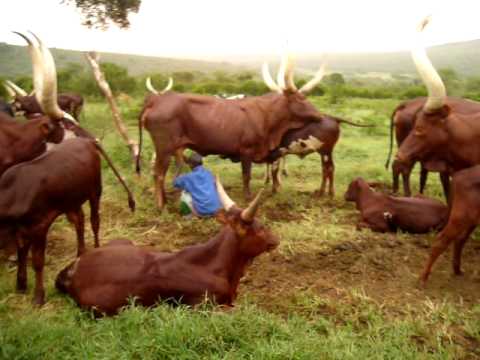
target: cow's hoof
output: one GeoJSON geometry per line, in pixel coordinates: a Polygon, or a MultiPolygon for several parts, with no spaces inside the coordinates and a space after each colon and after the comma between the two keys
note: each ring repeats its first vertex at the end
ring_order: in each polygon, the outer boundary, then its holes
{"type": "Polygon", "coordinates": [[[40,296],[35,296],[32,300],[32,304],[39,307],[43,306],[45,302],[44,300],[44,296],[38,295],[40,296]]]}

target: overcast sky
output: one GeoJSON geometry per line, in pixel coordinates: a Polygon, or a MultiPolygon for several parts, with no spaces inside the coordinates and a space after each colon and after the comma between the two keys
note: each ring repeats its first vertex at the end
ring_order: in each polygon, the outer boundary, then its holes
{"type": "Polygon", "coordinates": [[[480,1],[476,0],[293,0],[286,1],[274,0],[143,0],[139,13],[130,16],[131,29],[121,30],[114,26],[106,31],[90,30],[81,25],[81,17],[73,6],[62,5],[59,0],[10,0],[3,3],[0,24],[0,41],[24,45],[23,41],[10,32],[31,30],[39,35],[49,47],[128,53],[158,56],[204,58],[221,57],[227,55],[277,54],[282,52],[287,42],[289,50],[296,53],[383,51],[408,50],[412,41],[412,35],[416,25],[424,15],[433,14],[432,23],[425,35],[426,43],[432,45],[480,38],[480,1]]]}

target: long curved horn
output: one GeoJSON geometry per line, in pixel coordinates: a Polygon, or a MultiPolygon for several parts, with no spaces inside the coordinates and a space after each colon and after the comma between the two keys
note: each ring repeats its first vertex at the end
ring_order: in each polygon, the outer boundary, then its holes
{"type": "Polygon", "coordinates": [[[242,211],[241,216],[242,220],[249,222],[253,221],[253,220],[258,209],[260,204],[260,199],[264,189],[263,189],[258,192],[258,193],[254,199],[249,205],[247,208],[242,211]]]}
{"type": "Polygon", "coordinates": [[[285,54],[282,56],[277,76],[277,84],[282,91],[286,89],[286,73],[288,60],[288,56],[289,55],[285,54]]]}
{"type": "Polygon", "coordinates": [[[427,55],[421,37],[421,33],[430,21],[430,16],[428,16],[417,26],[418,38],[418,42],[414,47],[411,53],[418,72],[428,90],[428,98],[423,108],[425,112],[433,112],[443,106],[446,96],[446,90],[442,80],[427,55]]]}
{"type": "Polygon", "coordinates": [[[163,94],[170,90],[173,86],[173,81],[172,77],[169,77],[168,83],[166,87],[161,91],[160,92],[154,88],[151,82],[151,78],[149,77],[147,77],[146,82],[145,84],[147,89],[152,93],[156,95],[163,94]]]}
{"type": "Polygon", "coordinates": [[[6,90],[8,94],[11,98],[15,98],[16,96],[16,92],[9,86],[7,82],[9,80],[5,80],[7,81],[4,81],[3,85],[6,90]]]}
{"type": "Polygon", "coordinates": [[[286,59],[285,73],[285,77],[286,89],[291,90],[289,91],[296,92],[297,88],[294,82],[294,65],[295,65],[293,57],[291,54],[287,54],[286,59]]]}
{"type": "Polygon", "coordinates": [[[38,41],[43,59],[43,87],[41,96],[36,91],[36,96],[41,98],[40,106],[41,106],[44,113],[52,119],[61,119],[65,117],[64,111],[60,109],[57,100],[58,91],[57,90],[57,76],[55,64],[53,57],[50,51],[36,35],[30,32],[38,41]]]}
{"type": "Polygon", "coordinates": [[[304,94],[306,94],[309,92],[318,85],[324,76],[325,75],[326,63],[324,62],[319,69],[312,79],[301,87],[299,91],[300,92],[304,94]]]}
{"type": "MultiPolygon", "coordinates": [[[[16,93],[16,95],[22,96],[26,96],[28,95],[27,92],[11,81],[9,80],[5,80],[5,82],[11,89],[12,90],[16,93]]],[[[9,93],[10,95],[10,92],[9,93]]]]}
{"type": "Polygon", "coordinates": [[[32,65],[33,83],[36,98],[39,104],[41,104],[41,98],[43,91],[43,70],[42,61],[43,63],[42,55],[36,44],[27,36],[19,32],[13,32],[20,36],[27,42],[28,46],[28,50],[32,61],[32,65]]]}
{"type": "Polygon", "coordinates": [[[282,92],[282,90],[273,79],[271,75],[269,70],[268,63],[264,62],[262,66],[262,77],[266,86],[272,91],[280,93],[282,92]]]}
{"type": "Polygon", "coordinates": [[[216,185],[218,194],[221,202],[225,210],[230,210],[235,204],[228,195],[223,187],[223,185],[221,184],[219,176],[216,176],[216,185]]]}

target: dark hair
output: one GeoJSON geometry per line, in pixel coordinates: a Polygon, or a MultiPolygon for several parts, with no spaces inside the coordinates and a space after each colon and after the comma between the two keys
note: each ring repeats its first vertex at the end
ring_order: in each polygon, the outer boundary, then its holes
{"type": "Polygon", "coordinates": [[[202,156],[194,152],[186,159],[187,164],[188,164],[192,169],[203,164],[202,156]]]}

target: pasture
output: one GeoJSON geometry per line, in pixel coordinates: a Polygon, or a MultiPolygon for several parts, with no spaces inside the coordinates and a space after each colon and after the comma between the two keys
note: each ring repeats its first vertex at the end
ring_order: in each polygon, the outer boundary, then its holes
{"type": "MultiPolygon", "coordinates": [[[[434,235],[380,234],[354,228],[359,216],[352,203],[344,202],[343,195],[350,181],[358,176],[391,184],[391,172],[384,169],[388,148],[390,114],[400,100],[371,100],[350,98],[332,106],[325,98],[311,97],[320,111],[365,124],[375,124],[375,128],[355,128],[342,123],[342,133],[334,151],[336,195],[334,199],[314,197],[313,193],[321,183],[320,156],[313,154],[302,160],[292,156],[287,161],[289,176],[284,178],[281,191],[272,197],[269,187],[258,215],[262,222],[267,225],[281,238],[279,249],[256,259],[241,283],[235,308],[227,313],[208,303],[193,309],[162,304],[155,308],[146,309],[132,305],[114,318],[94,319],[91,314],[79,310],[73,301],[57,292],[53,283],[57,272],[74,259],[76,248],[74,228],[63,218],[56,222],[49,234],[45,272],[47,303],[39,310],[30,304],[34,277],[30,268],[28,295],[15,294],[15,267],[0,259],[0,358],[9,359],[135,359],[165,358],[186,359],[272,359],[443,358],[480,358],[480,237],[477,231],[467,243],[463,257],[463,278],[451,275],[451,248],[437,261],[426,289],[418,289],[416,280],[426,260],[434,235]]],[[[125,195],[108,168],[103,166],[103,193],[101,205],[101,245],[115,238],[129,238],[139,245],[150,245],[162,250],[173,250],[204,241],[217,232],[221,225],[213,219],[183,219],[178,212],[177,194],[167,187],[169,203],[161,216],[155,208],[150,165],[152,147],[148,136],[144,147],[142,178],[136,177],[128,151],[113,127],[110,112],[105,103],[89,101],[85,106],[82,124],[100,139],[136,195],[137,209],[135,215],[129,212],[125,195]]],[[[218,174],[231,198],[243,206],[240,165],[214,157],[207,157],[205,166],[218,174]]],[[[137,138],[137,118],[143,99],[125,99],[120,105],[132,136],[137,138]]],[[[255,194],[263,185],[264,166],[256,165],[252,177],[252,189],[255,194]]],[[[442,198],[439,182],[435,174],[429,176],[426,195],[442,198]]],[[[93,238],[87,221],[87,248],[93,247],[93,238]]],[[[413,192],[418,190],[418,175],[416,171],[412,178],[413,192]]],[[[166,184],[172,184],[171,170],[166,184]]]]}

